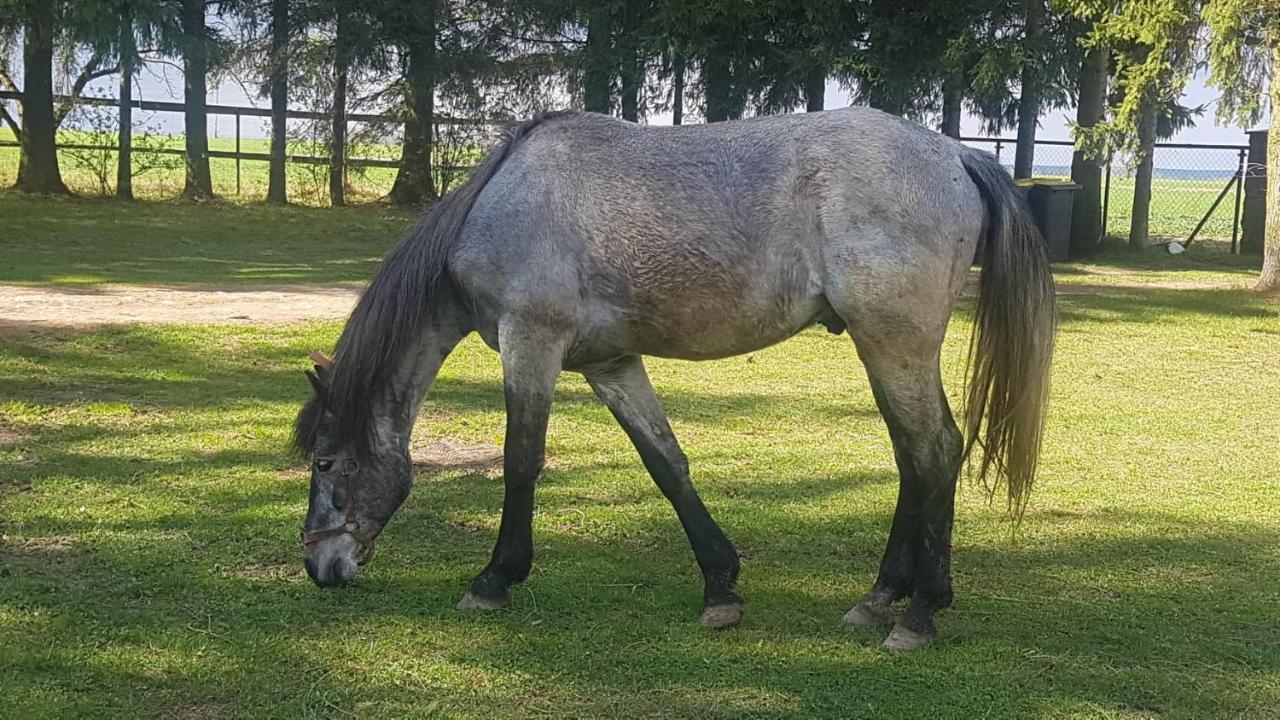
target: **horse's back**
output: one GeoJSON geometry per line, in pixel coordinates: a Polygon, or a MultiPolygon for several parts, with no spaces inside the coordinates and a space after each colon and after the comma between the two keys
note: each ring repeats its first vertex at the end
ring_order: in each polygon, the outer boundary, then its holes
{"type": "Polygon", "coordinates": [[[477,198],[449,268],[493,326],[503,314],[520,311],[564,324],[579,336],[578,347],[606,354],[640,353],[695,358],[733,355],[777,342],[831,312],[826,297],[833,283],[831,265],[847,276],[872,251],[894,262],[916,254],[931,257],[948,248],[936,238],[967,198],[936,183],[942,175],[965,178],[950,142],[898,118],[863,109],[671,128],[644,127],[596,115],[569,115],[544,124],[531,133],[477,198]],[[887,236],[895,239],[891,248],[879,247],[887,236]]]}

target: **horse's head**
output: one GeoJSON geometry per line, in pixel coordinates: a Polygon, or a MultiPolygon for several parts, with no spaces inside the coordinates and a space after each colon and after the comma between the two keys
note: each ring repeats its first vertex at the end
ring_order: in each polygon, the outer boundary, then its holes
{"type": "Polygon", "coordinates": [[[300,413],[295,431],[295,443],[312,460],[309,505],[301,534],[306,572],[320,587],[339,587],[354,579],[360,566],[370,559],[377,536],[408,494],[411,478],[411,464],[406,452],[393,442],[382,442],[374,419],[372,437],[368,442],[339,437],[337,429],[341,424],[330,402],[333,372],[332,362],[318,351],[311,355],[315,368],[307,373],[315,394],[300,413]]]}

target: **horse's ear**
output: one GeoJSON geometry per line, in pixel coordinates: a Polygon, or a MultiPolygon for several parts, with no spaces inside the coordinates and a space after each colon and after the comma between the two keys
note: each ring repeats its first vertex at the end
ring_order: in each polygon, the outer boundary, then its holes
{"type": "Polygon", "coordinates": [[[327,405],[328,385],[323,381],[319,373],[326,371],[321,366],[317,366],[315,371],[307,370],[305,373],[317,397],[323,405],[327,405]]]}
{"type": "MultiPolygon", "coordinates": [[[[333,365],[331,360],[318,350],[314,350],[308,355],[314,364],[314,374],[319,380],[328,381],[333,365]]],[[[308,371],[308,375],[313,374],[308,371]]]]}

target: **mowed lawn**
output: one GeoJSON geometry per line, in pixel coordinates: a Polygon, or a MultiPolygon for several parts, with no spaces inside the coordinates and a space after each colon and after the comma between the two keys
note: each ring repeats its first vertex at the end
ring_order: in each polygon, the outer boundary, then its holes
{"type": "MultiPolygon", "coordinates": [[[[1060,268],[1062,319],[1042,473],[1028,513],[1017,532],[971,483],[960,490],[955,533],[955,606],[939,616],[940,637],[929,649],[902,655],[880,650],[881,632],[844,628],[839,617],[872,583],[893,509],[897,477],[885,431],[848,337],[815,330],[751,356],[704,363],[653,361],[649,365],[706,502],[741,551],[747,613],[740,627],[714,632],[698,626],[702,582],[675,515],[644,473],[625,437],[579,377],[565,375],[558,389],[535,520],[536,562],[529,582],[514,590],[512,609],[487,616],[452,609],[491,549],[501,508],[501,479],[484,471],[419,472],[414,489],[357,584],[321,592],[303,574],[296,537],[308,500],[305,466],[284,450],[292,416],[307,393],[305,353],[332,346],[341,325],[330,321],[275,327],[162,325],[8,330],[0,340],[0,717],[401,717],[1280,718],[1280,304],[1240,290],[1257,270],[1219,255],[1118,254],[1060,268]]],[[[366,276],[409,217],[350,211],[33,201],[0,196],[0,282],[93,286],[108,283],[232,284],[253,282],[264,253],[280,258],[288,282],[354,282],[366,276]]],[[[498,358],[472,338],[451,357],[423,411],[416,442],[501,443],[503,418],[498,358]]],[[[950,332],[944,365],[953,402],[959,395],[968,327],[966,301],[950,332]]]]}

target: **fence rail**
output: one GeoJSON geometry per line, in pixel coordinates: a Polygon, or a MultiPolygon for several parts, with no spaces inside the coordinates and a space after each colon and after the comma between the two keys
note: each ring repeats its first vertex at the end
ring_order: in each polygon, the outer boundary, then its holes
{"type": "MultiPolygon", "coordinates": [[[[206,104],[207,115],[235,117],[235,149],[231,151],[223,150],[210,150],[206,153],[210,158],[234,160],[236,164],[236,195],[241,193],[241,161],[269,162],[271,158],[269,153],[243,151],[241,119],[245,117],[269,118],[273,114],[269,108],[213,104],[206,104]]],[[[435,115],[433,119],[436,125],[475,127],[497,126],[510,121],[506,119],[483,119],[461,118],[445,115],[435,115]]],[[[53,97],[55,103],[107,107],[119,107],[119,99],[89,96],[71,96],[58,94],[53,97]]],[[[355,157],[346,157],[344,163],[346,167],[398,169],[401,164],[400,159],[355,157]]],[[[133,108],[154,112],[184,113],[187,107],[182,102],[135,100],[130,103],[133,108]]],[[[403,118],[394,115],[351,113],[347,115],[347,122],[404,124],[403,118]]],[[[286,154],[285,163],[308,165],[329,165],[332,158],[325,156],[286,154]]],[[[286,114],[288,120],[327,120],[331,117],[328,113],[289,109],[286,114]]],[[[115,145],[96,145],[81,143],[58,143],[58,149],[98,151],[116,151],[115,145]]],[[[182,148],[135,147],[131,151],[140,154],[186,155],[182,148]]],[[[0,91],[0,101],[21,101],[23,93],[11,91],[0,91]]],[[[471,168],[466,165],[440,165],[437,169],[446,172],[462,172],[471,168]]],[[[0,148],[20,146],[17,141],[0,140],[0,148]]]]}
{"type": "MultiPolygon", "coordinates": [[[[207,113],[212,115],[256,117],[271,117],[272,113],[269,108],[212,104],[206,104],[207,113]]],[[[183,113],[187,108],[182,102],[135,100],[130,103],[133,108],[157,112],[183,113]]],[[[53,99],[56,103],[118,107],[118,99],[104,97],[55,95],[53,99]]],[[[510,121],[503,119],[490,120],[461,118],[438,114],[433,118],[436,124],[447,125],[482,126],[499,125],[510,121]]],[[[351,122],[372,122],[401,124],[405,121],[396,115],[348,113],[346,118],[351,122]]],[[[287,119],[327,120],[332,117],[328,113],[289,109],[287,113],[287,119]]],[[[7,100],[21,101],[22,92],[0,91],[0,101],[7,100]]]]}

